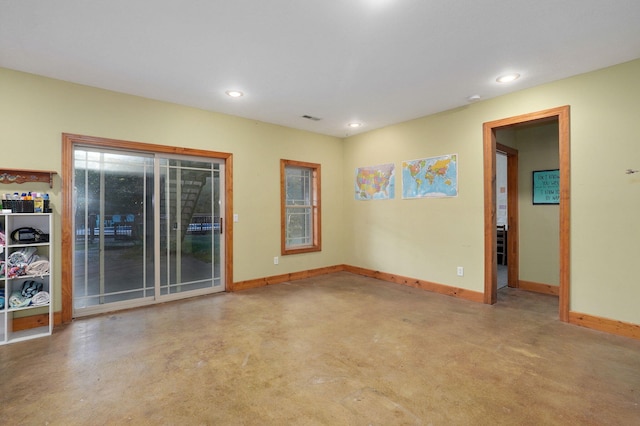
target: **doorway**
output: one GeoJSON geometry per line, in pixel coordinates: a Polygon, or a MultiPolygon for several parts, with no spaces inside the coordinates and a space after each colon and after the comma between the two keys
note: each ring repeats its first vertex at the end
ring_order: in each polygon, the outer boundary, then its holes
{"type": "MultiPolygon", "coordinates": [[[[496,131],[520,125],[542,123],[553,120],[558,122],[558,138],[560,173],[560,185],[559,256],[560,272],[559,283],[559,317],[561,321],[569,322],[570,260],[570,223],[569,219],[570,197],[570,106],[555,108],[485,123],[483,129],[485,213],[484,211],[485,257],[484,266],[485,270],[484,303],[493,304],[497,302],[497,278],[496,229],[497,225],[496,202],[496,154],[497,150],[496,131]]],[[[518,246],[519,242],[518,235],[517,211],[513,210],[517,203],[511,203],[512,198],[518,194],[510,194],[510,211],[508,217],[508,228],[513,231],[509,236],[507,256],[511,259],[509,267],[509,286],[517,286],[518,246]]]]}
{"type": "Polygon", "coordinates": [[[519,251],[514,243],[519,241],[518,234],[519,225],[518,220],[519,216],[518,209],[518,150],[508,146],[496,143],[496,223],[496,243],[497,249],[496,254],[498,265],[498,281],[497,290],[506,286],[517,287],[519,272],[519,251]]]}
{"type": "Polygon", "coordinates": [[[232,209],[230,196],[231,154],[63,134],[64,199],[62,221],[62,323],[76,317],[222,291],[230,289],[228,283],[232,282],[230,225],[224,219],[232,209]]]}

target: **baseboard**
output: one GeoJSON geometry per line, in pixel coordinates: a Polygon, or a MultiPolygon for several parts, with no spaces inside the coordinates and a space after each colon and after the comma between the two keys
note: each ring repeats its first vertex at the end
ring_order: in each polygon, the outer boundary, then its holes
{"type": "Polygon", "coordinates": [[[640,325],[586,314],[575,312],[569,312],[569,323],[600,331],[636,339],[640,339],[640,325]]]}
{"type": "Polygon", "coordinates": [[[232,284],[232,288],[227,290],[232,292],[262,287],[269,285],[277,284],[285,282],[298,280],[337,272],[344,271],[344,265],[336,265],[334,266],[326,267],[278,275],[256,279],[236,282],[232,284]]]}
{"type": "Polygon", "coordinates": [[[344,270],[348,272],[402,285],[404,285],[432,292],[476,302],[483,303],[484,297],[483,293],[431,282],[413,278],[405,277],[393,274],[346,265],[344,265],[344,270]]]}
{"type": "MultiPolygon", "coordinates": [[[[482,293],[421,280],[348,265],[336,265],[330,267],[326,267],[251,280],[236,282],[229,291],[238,291],[270,285],[344,271],[381,280],[476,302],[483,303],[484,297],[482,293]]],[[[629,338],[640,339],[640,325],[576,312],[569,312],[569,323],[580,326],[629,338]]],[[[42,314],[13,319],[13,330],[18,331],[38,327],[47,324],[49,314],[42,314]]],[[[557,287],[544,284],[525,281],[519,281],[520,289],[548,294],[557,295],[557,287]]],[[[54,312],[54,326],[62,325],[62,317],[61,312],[54,312]]]]}
{"type": "MultiPolygon", "coordinates": [[[[48,324],[49,318],[49,314],[37,314],[39,315],[34,315],[23,317],[13,319],[12,328],[13,331],[20,331],[43,326],[48,324]]],[[[62,325],[62,317],[61,312],[54,312],[54,326],[62,325]]]]}
{"type": "Polygon", "coordinates": [[[327,274],[344,271],[381,280],[450,296],[481,303],[483,302],[483,293],[468,290],[431,282],[363,268],[347,265],[334,265],[336,266],[327,267],[304,271],[291,273],[244,281],[236,282],[229,291],[240,291],[255,288],[327,274]]]}
{"type": "Polygon", "coordinates": [[[519,280],[518,285],[518,289],[539,293],[557,296],[559,295],[559,286],[550,285],[541,283],[533,282],[529,281],[519,280]]]}

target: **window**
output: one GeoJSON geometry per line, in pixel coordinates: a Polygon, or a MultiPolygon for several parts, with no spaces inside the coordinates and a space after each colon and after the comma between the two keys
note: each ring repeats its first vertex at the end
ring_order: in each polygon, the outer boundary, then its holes
{"type": "Polygon", "coordinates": [[[282,255],[317,251],[321,251],[320,212],[320,165],[316,164],[289,160],[281,160],[281,251],[282,255]]]}

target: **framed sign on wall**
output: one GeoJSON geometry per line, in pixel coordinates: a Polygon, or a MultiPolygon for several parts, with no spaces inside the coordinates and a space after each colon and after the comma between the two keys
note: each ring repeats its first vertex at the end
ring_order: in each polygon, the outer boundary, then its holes
{"type": "Polygon", "coordinates": [[[560,197],[559,176],[559,169],[554,169],[552,170],[545,170],[533,171],[532,181],[533,205],[542,204],[559,204],[560,197]]]}

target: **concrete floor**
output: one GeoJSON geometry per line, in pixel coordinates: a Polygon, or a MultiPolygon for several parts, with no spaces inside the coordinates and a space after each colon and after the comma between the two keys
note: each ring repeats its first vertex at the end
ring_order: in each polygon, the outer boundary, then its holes
{"type": "Polygon", "coordinates": [[[49,337],[0,347],[0,411],[3,424],[40,425],[155,424],[276,425],[497,425],[584,425],[597,424],[634,425],[640,422],[640,342],[558,322],[556,297],[506,289],[499,291],[499,304],[488,306],[345,273],[335,274],[236,293],[216,295],[79,320],[58,329],[49,337]]]}

